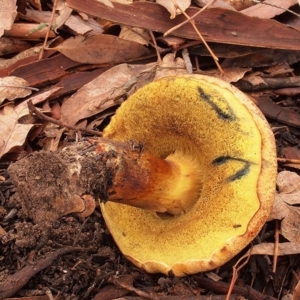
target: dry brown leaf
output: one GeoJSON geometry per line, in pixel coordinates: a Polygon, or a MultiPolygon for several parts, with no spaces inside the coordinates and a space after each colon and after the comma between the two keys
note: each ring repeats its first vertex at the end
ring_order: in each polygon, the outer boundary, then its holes
{"type": "Polygon", "coordinates": [[[13,104],[9,104],[4,107],[0,112],[0,128],[1,132],[0,145],[0,157],[7,153],[15,147],[19,147],[23,145],[26,139],[27,135],[29,131],[35,124],[18,124],[19,116],[15,110],[13,104]]]}
{"type": "Polygon", "coordinates": [[[11,65],[17,62],[22,59],[33,56],[39,54],[40,50],[41,50],[42,46],[36,46],[23,51],[13,57],[9,59],[6,59],[0,60],[0,69],[2,69],[6,68],[11,65]]]}
{"type": "Polygon", "coordinates": [[[176,76],[180,75],[187,74],[187,71],[183,59],[178,57],[176,59],[174,53],[166,54],[163,58],[162,64],[160,66],[156,71],[155,78],[155,80],[168,76],[176,76]]]}
{"type": "Polygon", "coordinates": [[[72,96],[64,101],[61,108],[61,120],[66,123],[73,125],[77,123],[78,121],[95,115],[102,112],[108,108],[119,104],[123,101],[122,96],[128,93],[138,81],[137,75],[152,66],[154,64],[146,65],[134,65],[122,64],[111,68],[81,88],[72,96]]]}
{"type": "Polygon", "coordinates": [[[0,0],[0,38],[3,34],[5,29],[6,30],[10,30],[12,26],[17,15],[17,11],[16,0],[0,0]]]}
{"type": "Polygon", "coordinates": [[[231,6],[236,10],[239,11],[245,9],[254,5],[256,4],[252,1],[254,0],[244,0],[240,1],[232,0],[223,0],[224,2],[225,3],[231,6]]]}
{"type": "Polygon", "coordinates": [[[13,100],[17,98],[23,98],[31,94],[33,92],[29,89],[25,87],[29,86],[28,82],[22,78],[17,77],[13,76],[9,76],[9,77],[0,78],[0,104],[5,100],[13,100]]]}
{"type": "Polygon", "coordinates": [[[164,7],[168,10],[171,15],[170,18],[173,19],[177,16],[175,15],[181,14],[181,10],[184,11],[190,6],[191,2],[191,0],[156,0],[156,3],[164,7]],[[180,7],[181,9],[180,11],[174,4],[175,1],[176,5],[180,7]]]}
{"type": "Polygon", "coordinates": [[[32,6],[36,8],[40,11],[42,10],[42,6],[40,2],[40,0],[28,0],[28,1],[32,6]]]}
{"type": "Polygon", "coordinates": [[[19,123],[19,120],[23,117],[29,114],[27,103],[31,99],[34,105],[41,102],[48,98],[50,95],[61,88],[55,87],[39,95],[31,97],[29,100],[25,101],[14,107],[14,104],[9,104],[3,107],[0,111],[0,130],[1,134],[0,139],[0,158],[5,154],[11,151],[17,147],[21,147],[23,145],[30,130],[35,124],[31,124],[19,123]]]}
{"type": "MultiPolygon", "coordinates": [[[[94,29],[95,33],[98,33],[98,34],[103,32],[103,28],[98,24],[91,18],[88,18],[88,20],[84,20],[80,16],[76,15],[70,15],[65,21],[63,24],[68,28],[71,29],[72,33],[76,33],[78,35],[83,35],[90,31],[94,29]],[[97,27],[97,29],[95,25],[93,24],[96,23],[97,27]],[[101,30],[99,33],[99,28],[101,30]]],[[[51,19],[51,15],[52,13],[48,11],[39,11],[31,9],[27,9],[26,14],[26,18],[27,18],[38,23],[49,23],[51,19]]],[[[55,14],[56,18],[59,18],[58,14],[55,14]]]]}
{"type": "MultiPolygon", "coordinates": [[[[232,6],[222,0],[216,0],[211,4],[210,4],[209,8],[213,8],[214,7],[227,9],[231,10],[235,10],[232,6]]],[[[198,6],[203,7],[208,4],[211,0],[196,0],[196,2],[200,5],[198,6]]]]}
{"type": "Polygon", "coordinates": [[[243,80],[249,82],[252,86],[256,86],[261,85],[263,84],[267,86],[266,82],[265,82],[261,76],[262,74],[259,72],[252,72],[252,73],[243,77],[243,80]]]}
{"type": "Polygon", "coordinates": [[[292,193],[300,190],[300,178],[297,173],[288,171],[283,171],[279,173],[277,177],[277,182],[276,182],[278,190],[281,193],[292,193]]]}
{"type": "Polygon", "coordinates": [[[145,47],[137,43],[131,41],[127,41],[111,35],[102,34],[100,35],[93,35],[88,37],[80,36],[73,38],[68,39],[58,46],[52,49],[59,51],[70,59],[82,63],[99,64],[108,63],[120,63],[132,59],[138,58],[147,54],[148,54],[148,49],[145,47]]]}
{"type": "Polygon", "coordinates": [[[57,34],[57,29],[59,28],[66,23],[67,19],[70,17],[73,10],[67,6],[64,0],[59,0],[57,4],[57,9],[59,13],[59,16],[57,16],[53,25],[54,25],[54,30],[57,34]]]}
{"type": "Polygon", "coordinates": [[[19,52],[29,48],[30,46],[30,44],[25,41],[23,41],[19,39],[15,39],[11,38],[1,37],[0,40],[0,56],[19,52]]]}
{"type": "Polygon", "coordinates": [[[297,4],[297,0],[266,0],[262,2],[264,3],[259,3],[253,6],[243,10],[241,10],[242,13],[248,16],[258,17],[259,18],[266,19],[270,19],[285,12],[288,8],[296,4],[297,4]]]}
{"type": "Polygon", "coordinates": [[[300,282],[299,280],[293,292],[292,300],[299,300],[300,298],[300,282]]]}
{"type": "Polygon", "coordinates": [[[252,70],[251,68],[233,67],[223,67],[224,74],[222,74],[216,69],[217,70],[202,71],[196,72],[199,74],[201,74],[219,78],[225,81],[230,83],[232,82],[236,82],[244,77],[246,73],[252,70]]]}
{"type": "Polygon", "coordinates": [[[273,207],[270,215],[268,220],[277,219],[281,220],[281,234],[287,239],[291,242],[300,243],[299,227],[300,225],[300,209],[298,206],[300,203],[300,177],[295,173],[287,171],[283,171],[278,174],[277,181],[277,185],[280,192],[276,195],[273,207]]]}
{"type": "Polygon", "coordinates": [[[142,45],[148,46],[149,43],[148,42],[151,38],[148,30],[143,29],[134,27],[121,26],[121,31],[119,35],[119,38],[123,38],[122,39],[136,42],[142,45]]]}
{"type": "MultiPolygon", "coordinates": [[[[298,243],[289,242],[285,242],[283,243],[279,243],[278,248],[278,255],[282,256],[285,255],[299,254],[300,252],[300,244],[298,243]]],[[[274,255],[274,247],[275,247],[274,243],[262,243],[254,246],[251,250],[251,255],[274,255]]]]}

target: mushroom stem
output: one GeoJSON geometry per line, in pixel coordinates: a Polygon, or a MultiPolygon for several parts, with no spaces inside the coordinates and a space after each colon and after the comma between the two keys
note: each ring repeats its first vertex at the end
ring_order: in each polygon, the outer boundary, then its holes
{"type": "Polygon", "coordinates": [[[109,201],[125,204],[140,208],[146,209],[156,213],[166,213],[172,215],[179,215],[188,211],[197,200],[199,198],[201,185],[200,174],[198,166],[194,159],[181,152],[176,152],[170,155],[164,160],[145,151],[141,153],[138,151],[130,150],[125,145],[125,151],[121,143],[110,143],[108,149],[106,144],[97,145],[104,151],[115,150],[117,154],[115,173],[112,185],[108,190],[109,201]]]}

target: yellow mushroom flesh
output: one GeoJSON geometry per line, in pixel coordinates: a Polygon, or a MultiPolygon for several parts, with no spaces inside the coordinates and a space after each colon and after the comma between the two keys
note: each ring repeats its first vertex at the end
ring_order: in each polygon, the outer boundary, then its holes
{"type": "Polygon", "coordinates": [[[123,104],[104,131],[104,137],[125,142],[131,141],[143,143],[146,152],[140,152],[140,160],[148,163],[152,179],[145,184],[155,182],[153,197],[149,193],[141,197],[121,195],[116,201],[124,204],[109,202],[101,204],[102,213],[107,225],[120,249],[126,257],[138,266],[149,272],[172,273],[179,276],[212,269],[222,265],[240,251],[255,237],[267,218],[274,199],[276,171],[276,156],[273,136],[267,122],[260,112],[244,94],[228,84],[215,78],[197,75],[188,75],[176,77],[168,77],[154,82],[140,89],[123,104]],[[167,166],[166,176],[157,174],[152,167],[158,163],[167,166]],[[153,211],[169,213],[175,217],[159,218],[153,211]],[[136,203],[128,203],[128,198],[136,198],[136,203]],[[166,199],[155,207],[156,199],[166,199]],[[160,194],[161,183],[165,186],[164,193],[160,194]],[[179,188],[181,184],[185,187],[184,192],[179,188]],[[182,170],[179,175],[173,170],[182,170]]]}

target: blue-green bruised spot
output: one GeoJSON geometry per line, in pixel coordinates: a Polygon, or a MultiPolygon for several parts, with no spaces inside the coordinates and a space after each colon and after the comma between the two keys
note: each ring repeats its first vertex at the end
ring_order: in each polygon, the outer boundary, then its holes
{"type": "Polygon", "coordinates": [[[236,158],[229,156],[222,156],[218,157],[212,161],[212,164],[217,166],[220,165],[227,163],[231,161],[238,161],[242,163],[243,163],[243,167],[235,173],[227,178],[226,179],[227,182],[232,182],[241,178],[246,175],[250,172],[250,168],[251,162],[248,161],[240,158],[236,158]]]}
{"type": "Polygon", "coordinates": [[[224,98],[219,95],[218,96],[220,97],[216,97],[216,99],[224,105],[226,106],[226,111],[220,107],[219,107],[217,103],[215,103],[213,98],[215,98],[210,95],[205,93],[201,87],[198,87],[198,91],[200,98],[210,105],[217,114],[219,118],[220,118],[225,121],[229,121],[231,122],[235,120],[236,120],[236,116],[233,111],[232,109],[224,98]]]}

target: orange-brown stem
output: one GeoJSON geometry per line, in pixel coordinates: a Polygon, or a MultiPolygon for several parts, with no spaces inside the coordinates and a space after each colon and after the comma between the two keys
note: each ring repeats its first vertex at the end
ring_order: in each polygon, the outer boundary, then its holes
{"type": "Polygon", "coordinates": [[[124,147],[121,143],[116,143],[112,142],[108,144],[98,143],[98,152],[116,151],[117,154],[115,162],[115,173],[112,185],[108,190],[108,200],[150,210],[154,212],[167,213],[174,215],[185,213],[193,204],[198,199],[200,191],[200,172],[195,164],[195,160],[187,157],[182,153],[178,152],[170,155],[165,160],[146,152],[132,151],[128,145],[124,147]]]}

